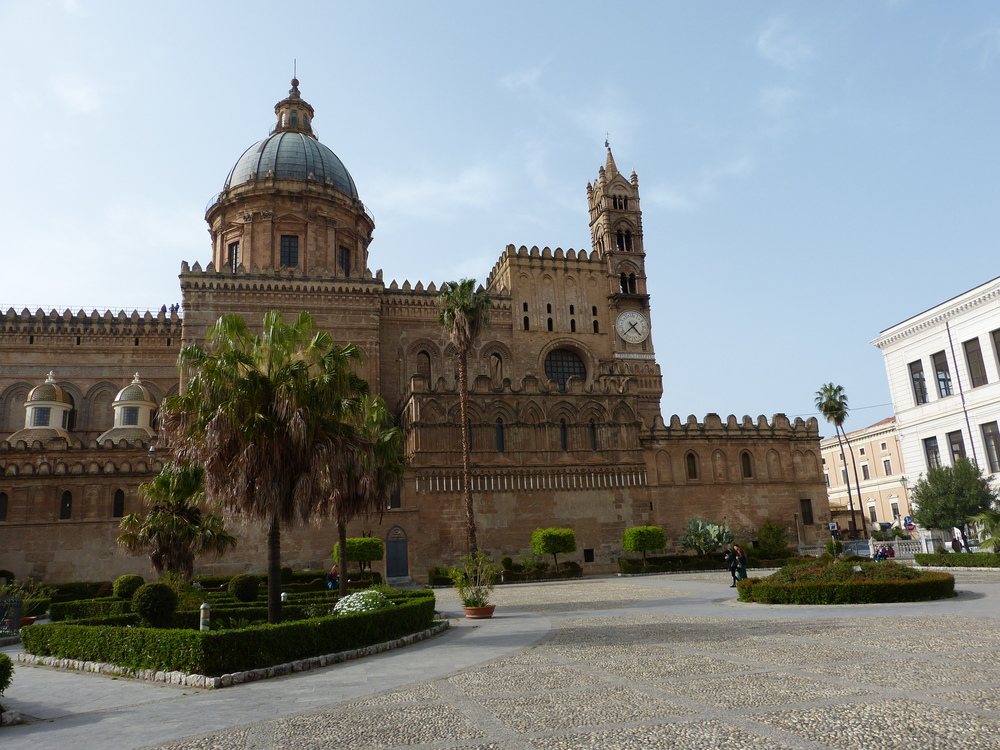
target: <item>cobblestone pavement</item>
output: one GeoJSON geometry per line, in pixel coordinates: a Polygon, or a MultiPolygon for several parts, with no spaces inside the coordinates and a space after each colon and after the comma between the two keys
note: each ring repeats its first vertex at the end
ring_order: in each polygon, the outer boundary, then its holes
{"type": "MultiPolygon", "coordinates": [[[[315,748],[525,748],[687,748],[841,750],[891,750],[998,749],[1000,734],[1000,573],[957,574],[961,596],[944,602],[832,607],[776,607],[738,604],[722,576],[712,573],[500,587],[497,591],[498,617],[472,625],[463,621],[433,647],[448,660],[449,638],[472,626],[483,636],[500,637],[519,611],[547,620],[550,628],[531,644],[477,664],[373,694],[205,734],[192,725],[186,739],[156,746],[173,750],[315,748]]],[[[450,614],[459,612],[452,590],[438,590],[440,607],[450,614]]],[[[274,688],[264,699],[281,705],[283,691],[274,688]]],[[[236,701],[243,687],[218,692],[236,701]]],[[[291,679],[309,681],[308,673],[291,679]]]]}

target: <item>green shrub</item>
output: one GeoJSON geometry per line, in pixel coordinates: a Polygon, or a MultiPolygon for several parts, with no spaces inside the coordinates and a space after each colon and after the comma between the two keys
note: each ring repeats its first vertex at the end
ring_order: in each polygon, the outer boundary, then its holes
{"type": "Polygon", "coordinates": [[[372,612],[393,606],[392,602],[380,591],[373,589],[368,589],[345,597],[337,602],[332,609],[334,613],[340,615],[363,612],[372,612]]]}
{"type": "Polygon", "coordinates": [[[774,559],[787,557],[787,549],[789,542],[789,535],[787,526],[769,517],[762,522],[757,531],[758,550],[760,557],[774,559]]]}
{"type": "Polygon", "coordinates": [[[843,541],[839,540],[835,540],[831,539],[825,543],[826,552],[832,557],[836,557],[842,553],[844,549],[843,541]]]}
{"type": "MultiPolygon", "coordinates": [[[[361,571],[367,563],[369,567],[372,561],[382,560],[384,556],[384,546],[381,539],[374,537],[346,538],[346,562],[357,562],[361,571]]],[[[339,546],[339,541],[333,546],[333,560],[341,565],[341,558],[339,546]]]]}
{"type": "Polygon", "coordinates": [[[242,574],[231,577],[227,587],[228,592],[232,597],[241,602],[250,602],[255,601],[258,597],[260,589],[260,583],[258,577],[246,574],[242,574]]]}
{"type": "Polygon", "coordinates": [[[132,599],[132,606],[135,612],[147,623],[154,628],[164,628],[168,626],[177,608],[178,602],[177,594],[169,585],[159,582],[144,584],[136,591],[132,599]]]}
{"type": "Polygon", "coordinates": [[[500,564],[503,571],[510,571],[514,570],[514,564],[513,559],[509,556],[505,556],[501,558],[500,564]]]}
{"type": "MultiPolygon", "coordinates": [[[[167,630],[138,627],[113,627],[64,623],[33,626],[22,631],[22,644],[26,651],[35,655],[106,662],[132,669],[175,670],[213,676],[270,666],[315,656],[373,645],[425,630],[433,624],[435,603],[432,592],[422,591],[396,601],[396,606],[374,612],[310,619],[238,630],[216,630],[205,632],[192,629],[167,630]]],[[[226,617],[260,619],[250,615],[232,613],[226,617]]]]}
{"type": "Polygon", "coordinates": [[[7,654],[0,653],[0,695],[3,695],[4,691],[9,687],[12,681],[14,670],[13,662],[7,654]]]}
{"type": "Polygon", "coordinates": [[[627,552],[641,552],[645,564],[647,551],[663,549],[666,545],[666,536],[661,527],[653,526],[641,526],[624,529],[623,538],[623,549],[627,552]]]}
{"type": "Polygon", "coordinates": [[[941,567],[979,567],[988,568],[1000,567],[1000,553],[986,552],[969,553],[964,552],[960,553],[919,553],[915,555],[915,562],[919,565],[941,567]]]}
{"type": "Polygon", "coordinates": [[[452,582],[450,574],[450,568],[442,566],[435,566],[428,569],[428,585],[435,586],[450,586],[452,582]]]}
{"type": "Polygon", "coordinates": [[[558,569],[557,554],[575,552],[577,548],[574,531],[569,528],[536,528],[531,537],[532,552],[536,555],[543,555],[552,554],[557,571],[558,569]]]}
{"type": "Polygon", "coordinates": [[[49,608],[49,615],[52,622],[128,614],[133,612],[131,601],[108,597],[109,598],[62,602],[53,602],[49,608]]]}
{"type": "Polygon", "coordinates": [[[293,581],[294,572],[291,566],[280,566],[280,580],[282,584],[292,583],[293,581]]]}
{"type": "Polygon", "coordinates": [[[752,578],[738,582],[739,600],[771,604],[853,604],[887,602],[922,601],[954,596],[954,577],[944,573],[925,573],[890,562],[875,563],[866,561],[859,563],[818,564],[811,566],[798,566],[785,568],[763,579],[752,578]]]}
{"type": "Polygon", "coordinates": [[[58,584],[53,585],[55,591],[52,597],[54,602],[60,602],[108,597],[113,594],[113,584],[109,581],[101,581],[97,582],[77,582],[58,584]]]}
{"type": "Polygon", "coordinates": [[[143,577],[135,574],[121,575],[114,581],[113,588],[114,596],[120,599],[130,600],[137,589],[145,583],[143,577]]]}
{"type": "Polygon", "coordinates": [[[51,598],[32,598],[22,600],[21,614],[23,617],[36,616],[41,616],[51,607],[51,598]]]}

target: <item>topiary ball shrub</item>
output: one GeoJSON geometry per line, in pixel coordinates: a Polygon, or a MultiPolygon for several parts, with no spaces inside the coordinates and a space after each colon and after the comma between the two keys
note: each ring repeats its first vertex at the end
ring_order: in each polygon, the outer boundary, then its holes
{"type": "Polygon", "coordinates": [[[0,695],[3,695],[4,691],[8,688],[12,681],[14,670],[13,662],[7,654],[0,653],[0,695]]]}
{"type": "Polygon", "coordinates": [[[260,585],[256,577],[246,574],[241,574],[233,577],[229,582],[227,588],[230,595],[234,598],[241,602],[252,602],[258,599],[260,585]]]}
{"type": "Polygon", "coordinates": [[[280,580],[282,584],[292,583],[294,578],[294,572],[292,566],[281,566],[280,571],[280,580]]]}
{"type": "Polygon", "coordinates": [[[145,582],[142,576],[134,574],[127,574],[119,577],[114,581],[113,588],[113,593],[116,598],[123,599],[131,599],[135,593],[145,582]]]}
{"type": "Polygon", "coordinates": [[[176,593],[168,584],[156,582],[144,584],[138,588],[132,598],[132,609],[150,626],[158,628],[168,627],[177,608],[178,600],[176,593]]]}

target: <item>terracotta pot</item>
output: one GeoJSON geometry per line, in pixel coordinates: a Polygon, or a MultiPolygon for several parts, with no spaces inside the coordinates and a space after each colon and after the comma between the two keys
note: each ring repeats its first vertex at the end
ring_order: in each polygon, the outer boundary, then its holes
{"type": "Polygon", "coordinates": [[[492,618],[496,605],[488,605],[481,607],[468,607],[462,606],[467,619],[487,619],[492,618]]]}
{"type": "Polygon", "coordinates": [[[22,617],[20,620],[20,627],[28,625],[34,624],[37,619],[34,615],[30,617],[22,617]]]}

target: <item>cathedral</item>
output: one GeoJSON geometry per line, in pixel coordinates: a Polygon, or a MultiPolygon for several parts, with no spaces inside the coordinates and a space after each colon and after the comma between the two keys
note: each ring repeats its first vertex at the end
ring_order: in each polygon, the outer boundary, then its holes
{"type": "MultiPolygon", "coordinates": [[[[181,303],[158,313],[6,310],[0,319],[0,568],[50,581],[109,579],[129,571],[149,575],[148,559],[126,555],[115,544],[120,517],[143,509],[138,490],[170,457],[156,436],[158,405],[179,390],[177,359],[182,346],[204,341],[208,327],[223,314],[238,313],[255,325],[272,308],[291,316],[306,309],[338,343],[355,343],[365,355],[358,371],[385,400],[404,431],[407,472],[381,517],[355,522],[348,533],[376,535],[385,541],[384,575],[424,579],[430,566],[450,562],[465,551],[466,535],[461,483],[461,424],[454,349],[439,323],[438,284],[385,282],[369,265],[374,222],[343,162],[313,134],[314,112],[293,81],[288,96],[277,103],[270,135],[244,150],[205,213],[212,240],[211,261],[180,264],[181,303]]],[[[472,480],[480,547],[494,555],[527,556],[535,527],[571,527],[577,535],[577,559],[588,573],[616,570],[624,528],[640,525],[664,526],[671,550],[688,519],[701,516],[727,525],[747,544],[766,517],[786,525],[793,545],[814,545],[828,538],[829,507],[823,478],[817,420],[757,417],[661,417],[662,376],[652,342],[638,176],[619,173],[610,148],[595,180],[587,185],[591,247],[575,250],[506,246],[483,284],[494,304],[469,360],[472,480]]],[[[282,562],[299,570],[328,567],[336,529],[331,523],[285,530],[282,562]]],[[[264,532],[232,522],[240,545],[220,559],[200,558],[198,572],[264,571],[264,532]]]]}

